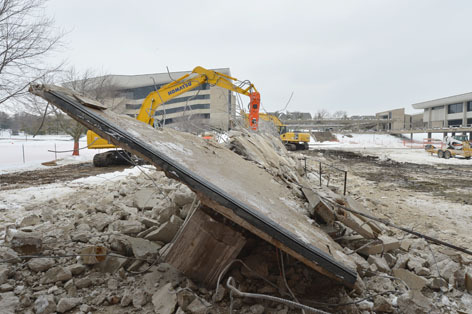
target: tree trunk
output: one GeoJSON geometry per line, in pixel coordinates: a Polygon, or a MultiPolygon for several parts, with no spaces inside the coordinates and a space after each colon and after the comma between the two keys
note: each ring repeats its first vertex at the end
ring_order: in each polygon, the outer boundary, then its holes
{"type": "Polygon", "coordinates": [[[79,142],[75,140],[74,143],[73,156],[79,156],[79,142]]]}

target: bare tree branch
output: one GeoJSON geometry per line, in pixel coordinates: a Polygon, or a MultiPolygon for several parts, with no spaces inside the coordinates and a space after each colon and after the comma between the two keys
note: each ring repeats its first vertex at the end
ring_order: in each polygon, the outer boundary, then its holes
{"type": "Polygon", "coordinates": [[[40,80],[51,73],[57,71],[62,64],[51,66],[47,64],[47,58],[53,53],[55,48],[59,47],[63,34],[55,29],[53,19],[44,16],[44,7],[48,0],[0,0],[0,104],[4,104],[7,100],[18,99],[24,96],[26,92],[26,88],[30,82],[40,80]]]}

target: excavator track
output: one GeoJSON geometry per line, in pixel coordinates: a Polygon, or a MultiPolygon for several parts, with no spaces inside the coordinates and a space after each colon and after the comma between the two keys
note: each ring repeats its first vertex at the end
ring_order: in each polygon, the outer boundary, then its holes
{"type": "Polygon", "coordinates": [[[105,167],[121,165],[128,165],[132,164],[131,161],[131,154],[123,150],[113,150],[102,153],[99,153],[94,156],[93,161],[93,165],[96,167],[105,167]]]}

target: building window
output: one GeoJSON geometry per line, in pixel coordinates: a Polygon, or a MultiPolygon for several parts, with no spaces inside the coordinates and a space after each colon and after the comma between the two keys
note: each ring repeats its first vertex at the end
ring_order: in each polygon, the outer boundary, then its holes
{"type": "Polygon", "coordinates": [[[448,126],[458,127],[462,125],[462,119],[456,119],[452,120],[448,120],[448,126]]]}
{"type": "Polygon", "coordinates": [[[210,104],[192,104],[194,105],[190,105],[179,107],[159,110],[155,112],[155,115],[160,115],[169,114],[186,111],[190,111],[200,109],[208,109],[210,108],[210,104]]]}
{"type": "Polygon", "coordinates": [[[440,110],[444,108],[444,106],[435,106],[437,107],[433,107],[430,109],[435,110],[440,110]]]}
{"type": "Polygon", "coordinates": [[[467,111],[472,111],[472,101],[468,101],[470,102],[467,102],[467,111]]]}
{"type": "Polygon", "coordinates": [[[459,113],[463,111],[463,105],[462,103],[458,103],[456,104],[452,104],[448,105],[448,114],[450,114],[459,113]]]}
{"type": "Polygon", "coordinates": [[[467,124],[468,126],[472,125],[472,118],[468,118],[467,120],[467,124]]]}
{"type": "MultiPolygon", "coordinates": [[[[159,84],[155,85],[145,86],[134,88],[121,90],[119,91],[124,98],[130,99],[130,98],[135,100],[139,99],[143,99],[147,97],[150,93],[156,90],[156,88],[158,89],[169,83],[162,83],[164,84],[159,84]]],[[[205,83],[201,85],[196,87],[197,88],[192,89],[193,91],[202,90],[207,90],[210,88],[210,84],[205,83]]]]}

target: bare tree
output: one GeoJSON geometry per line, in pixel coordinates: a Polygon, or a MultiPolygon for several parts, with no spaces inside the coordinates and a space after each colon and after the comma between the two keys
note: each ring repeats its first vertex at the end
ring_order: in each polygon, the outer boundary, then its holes
{"type": "Polygon", "coordinates": [[[348,117],[347,112],[342,110],[338,110],[340,111],[336,111],[332,116],[333,118],[340,119],[347,119],[348,117]]]}
{"type": "Polygon", "coordinates": [[[0,105],[10,99],[14,99],[26,95],[26,88],[30,82],[35,81],[43,77],[49,73],[56,71],[61,65],[57,65],[52,67],[48,65],[46,60],[58,46],[63,35],[55,30],[53,24],[53,20],[44,16],[43,9],[48,0],[0,0],[0,105]]]}
{"type": "Polygon", "coordinates": [[[315,113],[314,118],[314,119],[321,120],[325,119],[329,117],[329,112],[325,109],[320,109],[315,113]]]}
{"type": "MultiPolygon", "coordinates": [[[[93,70],[87,70],[82,73],[79,72],[73,67],[64,72],[63,80],[64,82],[62,85],[67,88],[71,89],[96,100],[103,102],[107,99],[113,99],[117,93],[117,88],[112,83],[107,75],[101,75],[97,76],[93,70]]],[[[64,132],[72,137],[74,141],[74,146],[73,155],[79,155],[79,138],[86,132],[86,128],[74,120],[67,117],[55,108],[54,110],[55,114],[61,126],[61,128],[64,132]]]]}

